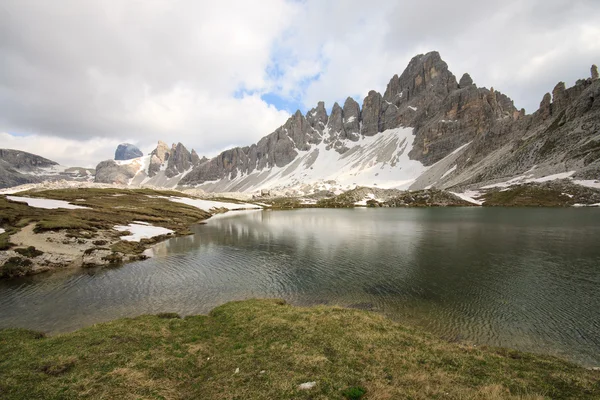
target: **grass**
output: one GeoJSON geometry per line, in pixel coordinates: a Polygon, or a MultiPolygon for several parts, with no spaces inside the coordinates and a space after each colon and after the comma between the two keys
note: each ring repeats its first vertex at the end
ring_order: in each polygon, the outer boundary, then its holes
{"type": "Polygon", "coordinates": [[[215,309],[209,315],[179,318],[174,314],[123,319],[90,327],[71,333],[49,337],[27,330],[9,329],[0,331],[0,396],[4,399],[66,399],[77,398],[100,399],[435,399],[600,399],[600,372],[588,370],[555,358],[502,349],[480,348],[445,342],[418,330],[397,324],[380,315],[363,311],[332,307],[296,308],[275,300],[250,300],[228,303],[215,309]],[[316,387],[300,391],[299,384],[315,381],[316,387]]]}
{"type": "Polygon", "coordinates": [[[0,278],[9,278],[18,277],[26,275],[30,271],[32,267],[32,263],[30,260],[19,257],[11,257],[3,263],[0,267],[0,278]]]}
{"type": "MultiPolygon", "coordinates": [[[[209,213],[194,207],[151,196],[167,196],[176,195],[181,197],[183,193],[167,191],[157,191],[145,189],[66,189],[19,193],[19,195],[69,201],[89,208],[70,210],[61,209],[49,210],[30,207],[23,203],[13,202],[0,195],[0,225],[12,233],[31,223],[36,223],[35,232],[67,230],[69,237],[94,238],[99,230],[111,230],[116,225],[126,225],[134,221],[141,221],[173,230],[179,235],[190,234],[189,226],[210,217],[209,213]]],[[[0,236],[0,247],[9,248],[8,235],[4,234],[0,236]]]]}
{"type": "Polygon", "coordinates": [[[484,200],[483,206],[505,206],[528,207],[568,207],[578,203],[583,204],[600,202],[600,190],[589,188],[574,184],[568,180],[559,180],[543,183],[530,183],[503,189],[497,189],[489,191],[482,196],[484,200]]]}
{"type": "Polygon", "coordinates": [[[30,246],[26,248],[18,248],[14,249],[14,251],[23,256],[29,258],[34,258],[44,254],[42,251],[38,250],[33,246],[30,246]]]}
{"type": "MultiPolygon", "coordinates": [[[[140,254],[151,245],[168,237],[161,236],[134,242],[120,241],[119,237],[129,234],[125,232],[118,232],[113,229],[115,225],[126,225],[135,221],[141,221],[173,230],[175,235],[186,235],[191,233],[189,226],[211,217],[210,213],[191,206],[171,201],[163,197],[175,195],[181,197],[186,195],[179,192],[165,191],[157,191],[146,189],[69,189],[19,193],[20,196],[38,197],[66,201],[89,208],[72,210],[60,209],[50,210],[30,207],[23,203],[11,201],[0,195],[0,226],[8,231],[0,236],[0,250],[8,250],[15,247],[10,241],[10,236],[29,224],[35,223],[34,232],[63,231],[70,238],[74,238],[83,243],[87,240],[92,240],[95,246],[110,247],[114,254],[103,258],[113,264],[119,264],[126,260],[135,260],[143,258],[140,254]],[[108,246],[107,234],[111,239],[112,246],[108,246]],[[99,238],[101,232],[104,237],[99,238]]],[[[0,278],[19,276],[15,273],[19,271],[26,274],[33,273],[32,269],[12,262],[7,266],[0,266],[4,272],[0,273],[0,278]]],[[[42,255],[35,249],[15,249],[15,251],[28,258],[32,258],[42,255]]]]}

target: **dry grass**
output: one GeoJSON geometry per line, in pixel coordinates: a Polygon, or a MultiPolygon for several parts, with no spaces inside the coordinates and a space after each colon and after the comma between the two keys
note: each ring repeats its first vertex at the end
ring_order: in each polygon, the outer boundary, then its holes
{"type": "Polygon", "coordinates": [[[119,237],[127,233],[113,230],[114,225],[126,225],[134,221],[141,221],[173,230],[176,236],[190,234],[189,226],[211,217],[210,213],[188,205],[173,202],[161,197],[173,195],[182,196],[180,192],[158,191],[142,189],[65,189],[36,192],[25,192],[18,195],[69,201],[89,208],[72,210],[60,209],[50,210],[30,207],[25,204],[8,200],[5,196],[0,196],[0,226],[8,231],[0,236],[0,250],[6,250],[14,247],[10,242],[10,236],[31,223],[35,223],[34,232],[39,233],[50,231],[65,231],[70,238],[95,239],[100,232],[108,232],[117,242],[112,246],[112,250],[127,255],[138,255],[151,245],[165,238],[161,237],[143,240],[139,243],[119,241],[119,237]]]}
{"type": "Polygon", "coordinates": [[[420,331],[401,326],[379,315],[363,311],[330,307],[296,308],[274,300],[251,300],[226,304],[213,310],[210,315],[182,318],[164,318],[145,316],[102,324],[68,334],[47,338],[22,330],[0,330],[0,348],[4,349],[0,363],[0,397],[7,399],[101,398],[110,399],[330,399],[358,398],[369,399],[528,399],[600,399],[600,374],[554,358],[498,349],[477,348],[442,341],[420,331]],[[314,389],[303,391],[298,389],[299,383],[316,381],[314,389]],[[366,393],[361,397],[347,397],[360,392],[355,388],[362,388],[366,393]]]}

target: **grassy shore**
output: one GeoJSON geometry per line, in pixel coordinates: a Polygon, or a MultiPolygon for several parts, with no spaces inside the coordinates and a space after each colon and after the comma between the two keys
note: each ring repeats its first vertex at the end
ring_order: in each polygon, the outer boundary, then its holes
{"type": "MultiPolygon", "coordinates": [[[[81,256],[98,252],[105,254],[102,262],[117,263],[136,259],[149,246],[166,238],[161,236],[150,239],[143,239],[139,242],[130,242],[119,239],[128,232],[119,232],[113,229],[115,225],[126,225],[135,221],[139,221],[173,230],[175,235],[183,235],[190,234],[189,226],[211,217],[210,213],[188,205],[172,202],[164,197],[173,196],[185,197],[181,192],[157,191],[146,189],[96,189],[88,188],[21,192],[18,196],[25,196],[67,201],[74,204],[86,207],[85,209],[45,209],[30,207],[23,203],[11,201],[0,195],[0,226],[7,231],[0,235],[0,251],[15,251],[20,254],[0,265],[0,278],[18,276],[36,273],[35,264],[46,263],[35,255],[35,249],[27,250],[30,243],[20,248],[11,242],[11,236],[24,229],[33,225],[32,240],[35,235],[57,236],[48,238],[57,241],[57,249],[63,244],[81,250],[81,256]]],[[[61,266],[59,262],[46,267],[50,270],[61,266]]],[[[75,261],[66,256],[64,264],[69,265],[75,261]]],[[[36,271],[46,270],[41,268],[36,271]]]]}
{"type": "Polygon", "coordinates": [[[229,303],[214,309],[209,316],[195,316],[182,319],[170,314],[123,319],[52,337],[25,330],[11,329],[0,331],[0,397],[4,399],[59,399],[82,398],[123,399],[467,399],[600,399],[600,372],[587,370],[559,359],[503,349],[481,348],[442,341],[419,330],[402,326],[380,315],[364,311],[329,307],[297,308],[276,300],[250,300],[229,303]],[[301,390],[299,384],[315,381],[313,389],[301,390]]]}

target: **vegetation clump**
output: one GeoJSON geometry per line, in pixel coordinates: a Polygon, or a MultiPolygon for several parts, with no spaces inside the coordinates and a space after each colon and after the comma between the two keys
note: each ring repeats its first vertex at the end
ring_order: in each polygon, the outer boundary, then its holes
{"type": "Polygon", "coordinates": [[[400,325],[378,314],[359,310],[330,307],[296,308],[271,299],[228,303],[215,309],[207,316],[176,318],[171,313],[123,319],[95,325],[72,333],[43,338],[19,329],[0,330],[2,357],[0,364],[0,391],[3,399],[109,398],[236,399],[376,399],[505,399],[518,400],[563,399],[600,399],[600,371],[589,370],[553,357],[446,342],[416,329],[400,325]],[[301,383],[316,382],[310,389],[301,390],[301,383]]]}
{"type": "Polygon", "coordinates": [[[39,250],[37,250],[34,246],[30,246],[26,248],[18,248],[14,249],[14,251],[25,257],[30,258],[34,258],[44,254],[45,253],[39,250]]]}
{"type": "Polygon", "coordinates": [[[26,276],[31,272],[32,268],[32,263],[29,259],[25,259],[20,257],[10,257],[0,268],[0,278],[12,278],[26,276]]]}

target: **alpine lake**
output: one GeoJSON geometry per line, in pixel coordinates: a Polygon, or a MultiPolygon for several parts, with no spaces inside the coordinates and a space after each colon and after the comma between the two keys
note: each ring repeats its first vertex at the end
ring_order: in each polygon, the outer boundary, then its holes
{"type": "Polygon", "coordinates": [[[559,356],[586,366],[600,366],[600,209],[550,208],[466,208],[303,209],[284,211],[261,211],[231,212],[213,217],[206,224],[193,226],[194,235],[170,239],[154,247],[152,258],[115,268],[68,270],[0,283],[0,327],[23,327],[55,334],[122,317],[171,312],[183,315],[206,314],[214,307],[229,301],[253,298],[280,298],[297,305],[337,305],[376,311],[405,324],[419,326],[447,340],[510,348],[559,356]]]}

